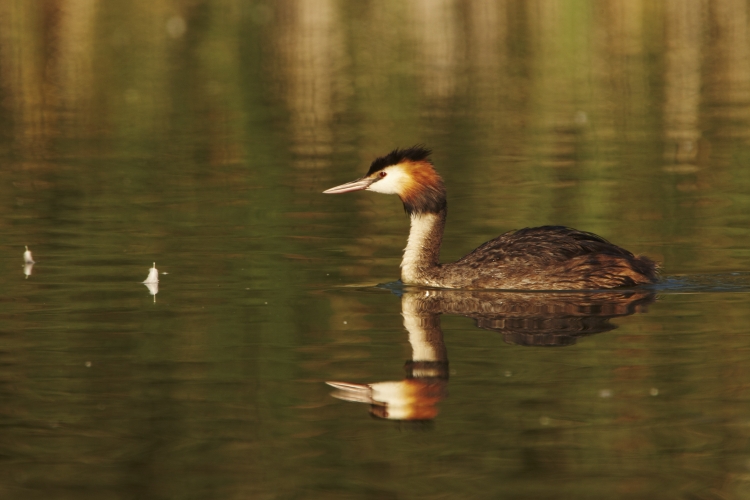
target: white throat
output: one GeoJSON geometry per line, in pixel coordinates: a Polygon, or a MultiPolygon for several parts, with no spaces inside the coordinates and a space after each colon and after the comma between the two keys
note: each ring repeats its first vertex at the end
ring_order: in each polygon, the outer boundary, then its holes
{"type": "Polygon", "coordinates": [[[405,248],[401,265],[402,270],[401,272],[402,280],[406,283],[424,283],[424,275],[420,280],[420,264],[423,269],[428,263],[426,253],[428,249],[428,239],[433,232],[436,225],[440,222],[440,218],[437,214],[427,213],[411,215],[411,226],[407,244],[405,248]]]}

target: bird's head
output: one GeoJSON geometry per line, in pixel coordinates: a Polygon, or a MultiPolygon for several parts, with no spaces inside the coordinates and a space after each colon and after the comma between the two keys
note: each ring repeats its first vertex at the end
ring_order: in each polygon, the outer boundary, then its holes
{"type": "Polygon", "coordinates": [[[363,190],[367,190],[387,194],[397,194],[404,205],[405,210],[411,215],[418,215],[424,213],[437,213],[446,208],[446,196],[442,179],[435,170],[429,158],[431,151],[421,146],[414,146],[407,149],[397,149],[384,156],[374,160],[365,176],[354,181],[328,189],[323,193],[330,194],[337,194],[363,190]]]}

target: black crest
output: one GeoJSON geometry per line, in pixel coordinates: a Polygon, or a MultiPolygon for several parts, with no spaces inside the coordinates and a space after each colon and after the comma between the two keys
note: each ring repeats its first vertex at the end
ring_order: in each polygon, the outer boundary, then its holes
{"type": "Polygon", "coordinates": [[[405,161],[410,161],[415,162],[422,161],[426,161],[430,162],[429,157],[432,151],[421,145],[416,145],[406,149],[396,149],[384,156],[375,159],[372,163],[366,175],[368,176],[389,166],[395,165],[405,161]]]}

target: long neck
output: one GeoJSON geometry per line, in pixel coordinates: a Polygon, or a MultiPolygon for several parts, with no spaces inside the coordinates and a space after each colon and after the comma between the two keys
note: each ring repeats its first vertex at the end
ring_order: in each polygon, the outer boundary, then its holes
{"type": "Polygon", "coordinates": [[[411,228],[401,265],[401,277],[403,282],[417,284],[434,285],[438,284],[429,282],[439,267],[439,256],[446,219],[446,209],[442,208],[438,213],[425,212],[411,215],[411,228]]]}

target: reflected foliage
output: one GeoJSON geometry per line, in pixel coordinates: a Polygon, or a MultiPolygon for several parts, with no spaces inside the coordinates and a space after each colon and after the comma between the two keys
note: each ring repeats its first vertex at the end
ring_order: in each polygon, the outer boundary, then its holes
{"type": "MultiPolygon", "coordinates": [[[[331,399],[324,380],[391,380],[394,360],[412,359],[392,296],[365,286],[395,280],[407,227],[397,200],[333,199],[319,193],[343,179],[354,178],[381,152],[420,143],[430,145],[449,191],[450,224],[441,255],[447,262],[508,229],[557,223],[592,232],[663,263],[665,274],[727,273],[750,270],[750,35],[746,0],[644,2],[628,0],[531,2],[519,0],[348,2],[330,0],[170,1],[9,0],[0,2],[0,360],[0,454],[4,459],[0,494],[4,498],[431,498],[462,495],[473,498],[748,497],[747,363],[749,310],[746,290],[727,277],[725,290],[690,279],[683,295],[666,292],[647,314],[603,320],[641,310],[649,300],[630,295],[593,321],[571,313],[564,321],[545,315],[472,316],[483,326],[502,329],[502,337],[476,328],[456,311],[439,320],[450,352],[450,397],[442,399],[431,433],[402,432],[361,418],[361,408],[331,399]],[[565,349],[524,348],[536,327],[551,328],[544,343],[573,343],[565,349]],[[144,271],[156,260],[161,271],[157,303],[143,288],[144,271]],[[39,263],[20,273],[25,244],[39,263]],[[580,341],[580,333],[608,329],[610,321],[621,328],[580,341]]],[[[519,310],[537,310],[525,298],[508,299],[519,310]]]]}

